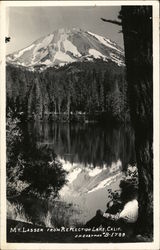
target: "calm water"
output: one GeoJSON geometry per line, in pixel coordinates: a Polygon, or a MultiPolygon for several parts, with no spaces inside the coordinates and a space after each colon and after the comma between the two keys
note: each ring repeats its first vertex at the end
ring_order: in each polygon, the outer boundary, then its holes
{"type": "Polygon", "coordinates": [[[46,202],[39,199],[28,198],[20,201],[8,202],[8,217],[14,219],[31,222],[41,225],[50,226],[62,226],[81,225],[94,216],[97,209],[105,210],[108,197],[108,188],[117,189],[119,185],[119,182],[123,174],[123,170],[128,163],[135,158],[134,147],[134,138],[132,129],[128,126],[124,127],[103,127],[97,124],[65,124],[37,122],[27,124],[28,130],[28,140],[32,142],[36,142],[36,145],[39,149],[45,147],[54,151],[58,160],[62,163],[63,167],[67,172],[66,178],[67,184],[63,186],[59,193],[59,196],[55,199],[49,198],[46,202]]]}

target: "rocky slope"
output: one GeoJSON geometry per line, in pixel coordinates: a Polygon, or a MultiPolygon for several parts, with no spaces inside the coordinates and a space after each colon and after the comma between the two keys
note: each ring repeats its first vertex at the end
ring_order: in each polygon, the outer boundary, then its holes
{"type": "Polygon", "coordinates": [[[50,34],[37,40],[27,47],[14,53],[7,56],[7,62],[15,65],[19,65],[31,68],[39,67],[44,68],[52,66],[62,66],[65,64],[76,62],[91,61],[95,59],[101,59],[106,62],[110,60],[114,62],[119,66],[124,65],[124,55],[123,51],[116,43],[111,41],[111,40],[95,34],[91,32],[75,28],[70,30],[68,29],[61,29],[57,30],[50,34]]]}

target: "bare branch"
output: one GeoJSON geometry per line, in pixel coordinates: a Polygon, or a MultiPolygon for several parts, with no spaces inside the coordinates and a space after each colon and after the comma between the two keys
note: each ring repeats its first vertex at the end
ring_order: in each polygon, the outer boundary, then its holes
{"type": "Polygon", "coordinates": [[[122,22],[115,20],[110,20],[102,18],[101,19],[102,21],[107,22],[121,26],[122,24],[122,22]]]}

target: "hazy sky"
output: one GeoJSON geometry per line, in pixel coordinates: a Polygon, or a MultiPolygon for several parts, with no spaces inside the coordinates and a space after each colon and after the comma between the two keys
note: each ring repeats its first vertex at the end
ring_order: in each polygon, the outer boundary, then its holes
{"type": "Polygon", "coordinates": [[[116,25],[104,22],[99,18],[103,17],[109,19],[117,19],[118,14],[121,6],[109,6],[95,7],[89,6],[85,7],[81,6],[79,7],[8,7],[7,12],[8,33],[7,35],[11,37],[11,41],[7,45],[7,54],[8,54],[23,48],[29,45],[37,39],[50,33],[59,28],[65,27],[68,28],[78,27],[84,29],[111,39],[112,40],[122,47],[123,47],[123,40],[122,33],[119,33],[121,27],[116,25]]]}

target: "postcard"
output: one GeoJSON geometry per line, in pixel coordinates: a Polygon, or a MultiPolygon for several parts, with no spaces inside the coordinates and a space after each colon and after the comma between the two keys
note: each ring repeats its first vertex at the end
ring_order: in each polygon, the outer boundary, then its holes
{"type": "Polygon", "coordinates": [[[1,249],[107,249],[159,249],[159,3],[154,1],[2,1],[0,6],[1,18],[1,124],[1,249]]]}

